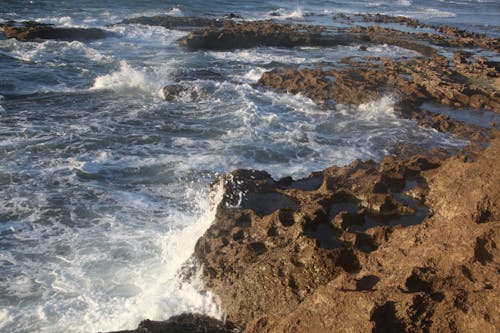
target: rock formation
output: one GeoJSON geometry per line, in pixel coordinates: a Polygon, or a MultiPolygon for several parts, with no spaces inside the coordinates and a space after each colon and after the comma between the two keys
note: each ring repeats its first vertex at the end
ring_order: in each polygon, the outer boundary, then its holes
{"type": "MultiPolygon", "coordinates": [[[[244,328],[246,332],[433,332],[437,331],[470,332],[474,331],[495,332],[500,326],[499,318],[500,300],[498,289],[500,218],[500,173],[495,166],[499,164],[500,140],[497,130],[472,125],[420,109],[421,104],[427,101],[459,108],[480,108],[500,112],[498,77],[498,64],[466,52],[456,52],[450,60],[425,44],[442,42],[448,46],[463,45],[466,33],[454,31],[441,38],[412,33],[400,33],[391,38],[386,29],[376,28],[351,28],[358,40],[376,43],[390,38],[391,44],[419,51],[423,55],[412,59],[369,58],[364,60],[344,59],[343,65],[319,64],[276,69],[264,74],[256,86],[291,94],[300,93],[327,107],[330,102],[358,105],[391,93],[399,97],[397,108],[401,116],[417,120],[421,125],[452,133],[477,143],[457,155],[438,151],[415,155],[411,150],[387,157],[379,163],[357,161],[345,167],[332,167],[300,180],[288,178],[274,180],[265,171],[237,170],[219,179],[226,193],[218,207],[215,222],[197,243],[194,255],[202,266],[205,286],[219,296],[228,318],[244,328]]],[[[480,38],[468,45],[490,47],[498,41],[480,38]]]]}
{"type": "Polygon", "coordinates": [[[165,321],[157,321],[145,320],[140,323],[137,329],[133,330],[120,331],[109,333],[191,333],[235,333],[239,331],[235,325],[229,322],[223,322],[207,316],[206,315],[185,313],[174,316],[165,321]]]}
{"type": "Polygon", "coordinates": [[[28,41],[50,39],[66,41],[86,41],[111,37],[115,35],[111,32],[96,28],[70,28],[56,27],[50,24],[46,24],[33,21],[15,22],[17,21],[8,21],[8,22],[0,24],[0,28],[3,28],[6,38],[15,38],[21,41],[28,41]]]}
{"type": "Polygon", "coordinates": [[[226,20],[222,28],[212,27],[193,31],[188,35],[180,40],[180,44],[190,50],[228,50],[242,48],[250,48],[258,46],[276,46],[287,47],[313,45],[321,46],[344,45],[352,43],[351,36],[341,34],[333,35],[326,35],[322,33],[324,28],[312,26],[281,24],[270,21],[243,22],[239,23],[230,20],[226,20]]]}
{"type": "Polygon", "coordinates": [[[161,26],[169,29],[186,30],[203,27],[221,27],[224,25],[224,21],[220,19],[215,19],[195,17],[162,16],[140,16],[142,17],[131,18],[122,20],[119,24],[138,24],[154,26],[161,26]]]}
{"type": "MultiPolygon", "coordinates": [[[[225,194],[218,205],[214,223],[197,242],[194,257],[203,268],[202,277],[206,288],[218,295],[227,318],[246,332],[497,332],[500,326],[499,261],[500,223],[500,132],[492,126],[477,126],[424,110],[421,103],[428,102],[450,106],[460,112],[461,108],[485,109],[500,113],[499,63],[469,52],[457,51],[456,47],[478,47],[498,51],[498,40],[448,27],[425,25],[416,20],[378,15],[364,15],[360,18],[367,23],[396,23],[418,28],[435,29],[436,33],[399,31],[379,26],[358,26],[333,33],[324,28],[264,22],[225,22],[223,27],[210,27],[192,32],[179,42],[190,50],[204,49],[223,50],[261,45],[291,47],[299,45],[365,45],[385,43],[417,51],[421,54],[411,59],[369,58],[347,58],[337,65],[327,63],[278,68],[263,74],[256,87],[285,93],[304,94],[326,108],[332,103],[359,105],[389,94],[398,96],[397,110],[401,117],[416,120],[418,124],[453,134],[470,141],[470,146],[458,153],[441,151],[415,152],[410,142],[379,162],[358,160],[344,167],[333,166],[299,181],[288,177],[276,180],[264,171],[236,170],[215,180],[212,186],[222,186],[225,194]],[[445,48],[452,56],[443,55],[439,48],[445,48]]],[[[167,88],[172,99],[185,90],[174,87],[167,88]]],[[[344,15],[335,18],[352,24],[356,18],[344,15]]]]}

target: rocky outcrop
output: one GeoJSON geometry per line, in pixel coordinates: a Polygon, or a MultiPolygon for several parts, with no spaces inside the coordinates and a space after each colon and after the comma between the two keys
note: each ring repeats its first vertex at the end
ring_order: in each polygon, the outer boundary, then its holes
{"type": "Polygon", "coordinates": [[[177,333],[181,332],[186,333],[236,333],[240,331],[235,325],[229,322],[223,322],[205,315],[197,314],[186,313],[174,316],[165,321],[157,321],[145,320],[140,323],[137,329],[133,330],[118,331],[109,333],[177,333]]]}
{"type": "MultiPolygon", "coordinates": [[[[378,57],[346,58],[338,66],[327,63],[275,69],[264,74],[255,86],[280,92],[304,94],[325,107],[332,103],[359,105],[392,93],[399,98],[396,108],[401,116],[416,120],[421,125],[457,135],[472,142],[470,146],[457,154],[440,151],[417,153],[409,146],[404,146],[378,163],[371,161],[356,161],[345,167],[334,166],[299,180],[287,177],[275,181],[266,171],[238,170],[220,177],[213,185],[222,187],[224,193],[217,209],[214,223],[196,244],[194,257],[202,267],[202,277],[206,288],[218,295],[228,319],[248,332],[496,332],[500,326],[499,259],[500,219],[500,139],[498,130],[465,123],[421,109],[422,102],[429,101],[458,108],[488,109],[500,113],[499,64],[471,53],[448,49],[453,56],[447,58],[436,51],[436,45],[443,47],[469,46],[496,49],[499,41],[445,27],[429,27],[441,33],[403,32],[376,26],[355,27],[334,35],[322,28],[268,22],[226,22],[222,28],[211,27],[193,32],[180,41],[188,49],[210,49],[219,50],[267,45],[272,46],[322,45],[386,43],[418,51],[421,55],[410,59],[394,59],[378,57]]],[[[378,16],[373,19],[385,23],[398,23],[417,28],[423,27],[420,22],[408,19],[378,16]]],[[[190,90],[174,85],[164,88],[165,97],[171,101],[190,90]]],[[[347,16],[338,18],[351,21],[347,16]]]]}
{"type": "Polygon", "coordinates": [[[287,178],[275,181],[265,172],[249,170],[238,170],[221,179],[225,195],[217,210],[216,221],[196,245],[195,256],[204,268],[204,284],[219,296],[229,319],[240,324],[246,323],[262,314],[279,315],[293,310],[320,286],[343,274],[354,274],[361,270],[360,256],[373,252],[386,242],[395,225],[411,225],[422,221],[427,210],[419,202],[426,186],[420,172],[438,167],[440,163],[439,157],[429,158],[416,156],[404,161],[388,158],[378,165],[371,161],[365,162],[357,161],[344,168],[333,167],[297,182],[287,178]]]}
{"type": "Polygon", "coordinates": [[[333,100],[340,103],[357,105],[368,102],[385,94],[395,93],[400,97],[402,105],[409,103],[413,105],[430,100],[443,104],[458,107],[468,107],[489,109],[500,113],[499,73],[496,69],[498,65],[480,57],[476,57],[466,53],[456,53],[453,62],[439,55],[428,58],[418,58],[407,61],[398,61],[386,58],[370,59],[366,61],[351,61],[347,59],[343,62],[350,67],[334,67],[330,64],[320,64],[313,67],[293,67],[274,70],[264,73],[257,85],[288,93],[302,93],[320,103],[329,100],[333,100]]]}
{"type": "Polygon", "coordinates": [[[356,252],[361,269],[353,274],[342,274],[335,277],[328,283],[319,287],[292,312],[272,315],[265,313],[248,324],[245,332],[350,332],[354,331],[391,332],[495,332],[499,326],[499,310],[498,271],[500,267],[498,243],[500,239],[500,197],[499,192],[500,174],[495,165],[499,162],[500,140],[496,138],[484,153],[473,162],[466,162],[458,158],[449,158],[439,167],[422,173],[428,188],[425,200],[432,210],[422,224],[403,228],[391,228],[376,251],[365,254],[356,252]]]}
{"type": "Polygon", "coordinates": [[[224,22],[224,28],[207,28],[194,31],[180,40],[180,44],[190,50],[227,50],[243,48],[250,48],[258,46],[279,46],[283,47],[304,46],[322,46],[345,45],[352,43],[352,38],[345,34],[328,35],[323,34],[324,28],[312,26],[296,25],[278,23],[271,21],[266,21],[244,22],[239,23],[229,20],[224,22]]]}
{"type": "Polygon", "coordinates": [[[116,35],[111,32],[96,28],[70,28],[56,27],[50,24],[41,23],[33,21],[15,22],[17,21],[8,21],[8,22],[0,24],[0,26],[4,31],[6,38],[15,38],[21,41],[26,41],[50,39],[65,41],[87,41],[115,36],[116,35]]]}
{"type": "Polygon", "coordinates": [[[224,20],[207,18],[195,17],[162,16],[142,16],[140,17],[130,18],[122,20],[119,24],[138,24],[154,26],[161,26],[170,29],[185,30],[189,30],[194,28],[207,27],[222,27],[224,24],[224,20]]]}
{"type": "MultiPolygon", "coordinates": [[[[443,26],[427,24],[414,19],[402,16],[395,16],[379,14],[358,14],[357,17],[361,17],[364,22],[373,22],[379,24],[388,24],[395,23],[407,26],[413,28],[426,28],[434,30],[441,34],[428,34],[430,33],[413,34],[429,40],[437,44],[449,46],[466,47],[478,47],[500,51],[500,38],[489,38],[484,35],[448,26],[443,26]]],[[[371,31],[385,29],[378,27],[370,27],[371,31]]],[[[399,33],[392,29],[391,30],[397,33],[399,33]]]]}
{"type": "MultiPolygon", "coordinates": [[[[225,194],[218,207],[215,221],[196,245],[194,256],[202,266],[205,286],[219,296],[223,308],[229,319],[244,327],[246,332],[421,332],[437,331],[466,332],[476,331],[495,332],[500,327],[498,282],[500,227],[500,173],[495,166],[499,163],[500,141],[497,131],[464,123],[419,108],[424,100],[457,107],[484,108],[500,113],[498,89],[498,64],[466,52],[455,52],[453,59],[422,49],[423,57],[399,60],[384,58],[344,59],[342,65],[322,64],[276,69],[264,74],[256,86],[289,93],[301,93],[324,105],[330,102],[358,105],[391,93],[401,98],[397,108],[401,116],[417,120],[421,124],[477,142],[455,156],[439,151],[423,155],[404,150],[377,163],[357,161],[345,167],[332,167],[300,180],[285,178],[276,181],[263,171],[239,170],[218,179],[225,194]],[[484,142],[491,143],[484,151],[484,142]]],[[[386,31],[353,31],[362,41],[379,42],[386,31]]],[[[393,41],[406,41],[418,46],[438,40],[431,38],[418,39],[418,34],[402,34],[393,41]]],[[[448,45],[457,45],[446,36],[448,45]]]]}
{"type": "Polygon", "coordinates": [[[495,139],[485,152],[468,161],[457,157],[445,158],[441,153],[430,157],[414,156],[402,159],[387,157],[380,163],[357,161],[346,167],[333,167],[298,181],[288,178],[273,180],[265,171],[239,170],[220,179],[225,195],[218,207],[215,221],[196,245],[195,256],[202,265],[205,286],[217,294],[230,320],[246,327],[246,332],[329,332],[372,331],[376,332],[475,331],[493,332],[498,325],[499,294],[497,289],[499,264],[498,255],[500,208],[500,173],[495,166],[499,163],[500,139],[495,139]]]}

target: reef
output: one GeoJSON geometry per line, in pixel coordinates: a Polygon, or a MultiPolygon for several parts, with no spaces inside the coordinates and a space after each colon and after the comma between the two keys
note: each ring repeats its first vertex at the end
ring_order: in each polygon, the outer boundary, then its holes
{"type": "Polygon", "coordinates": [[[189,30],[194,28],[207,27],[222,27],[224,23],[222,19],[203,18],[197,17],[186,17],[170,16],[166,15],[164,16],[144,16],[133,18],[126,19],[122,20],[119,24],[137,24],[155,26],[160,26],[171,29],[184,30],[189,30]]]}
{"type": "Polygon", "coordinates": [[[59,27],[49,24],[41,23],[34,21],[25,21],[21,22],[13,21],[8,21],[8,22],[0,24],[0,26],[4,31],[6,38],[14,38],[21,41],[51,40],[72,41],[87,41],[116,36],[114,33],[104,30],[96,28],[73,28],[59,27]]]}

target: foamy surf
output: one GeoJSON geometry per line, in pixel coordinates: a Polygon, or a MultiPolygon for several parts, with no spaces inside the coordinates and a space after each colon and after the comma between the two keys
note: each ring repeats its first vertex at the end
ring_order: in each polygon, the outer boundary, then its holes
{"type": "Polygon", "coordinates": [[[176,63],[175,61],[169,62],[155,68],[145,68],[137,69],[132,66],[125,60],[121,60],[119,63],[119,68],[117,70],[105,75],[99,76],[96,78],[90,90],[105,90],[123,91],[138,90],[156,95],[160,88],[166,85],[169,81],[170,74],[173,70],[172,65],[176,63]]]}
{"type": "MultiPolygon", "coordinates": [[[[222,313],[212,293],[201,292],[201,283],[197,272],[190,281],[184,281],[180,273],[181,267],[188,261],[197,240],[213,221],[215,208],[221,196],[219,190],[208,196],[193,188],[187,195],[195,202],[199,203],[192,216],[181,212],[172,218],[184,220],[169,228],[152,229],[148,227],[135,231],[112,217],[103,216],[96,227],[76,233],[68,229],[58,236],[50,236],[45,246],[55,248],[57,254],[44,265],[51,270],[47,276],[43,267],[32,268],[30,275],[23,275],[8,280],[9,284],[1,286],[7,293],[16,298],[29,297],[34,290],[53,290],[53,296],[42,305],[21,311],[13,306],[1,309],[0,324],[8,330],[11,323],[18,322],[18,330],[24,331],[61,332],[92,332],[121,329],[132,327],[145,318],[167,319],[171,315],[187,311],[205,313],[221,319],[222,313]],[[21,318],[33,318],[29,322],[21,318]]],[[[200,268],[194,267],[194,273],[200,268]]]]}

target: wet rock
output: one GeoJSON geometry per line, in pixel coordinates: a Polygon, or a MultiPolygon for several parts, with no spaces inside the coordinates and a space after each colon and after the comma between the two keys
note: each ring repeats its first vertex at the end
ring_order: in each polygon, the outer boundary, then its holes
{"type": "Polygon", "coordinates": [[[194,28],[207,27],[222,27],[224,24],[224,20],[198,17],[190,17],[168,16],[140,16],[142,17],[130,18],[122,20],[119,24],[139,24],[153,26],[161,26],[169,29],[186,30],[190,30],[194,28]]]}
{"type": "Polygon", "coordinates": [[[239,15],[240,14],[231,13],[225,16],[227,17],[225,18],[230,19],[243,19],[243,16],[239,15]]]}
{"type": "Polygon", "coordinates": [[[110,332],[108,333],[177,333],[181,332],[186,333],[231,333],[240,332],[239,328],[230,322],[224,322],[208,316],[200,314],[186,313],[174,316],[165,321],[159,321],[145,320],[140,323],[137,329],[133,330],[110,332]]]}
{"type": "Polygon", "coordinates": [[[377,63],[368,61],[358,62],[346,60],[345,64],[350,67],[341,66],[333,67],[328,64],[317,64],[313,66],[297,66],[275,69],[263,74],[256,85],[282,92],[306,95],[318,103],[327,105],[332,101],[343,104],[358,105],[372,101],[388,94],[397,94],[398,100],[396,107],[404,117],[421,120],[421,125],[435,128],[442,131],[460,133],[470,136],[471,132],[477,131],[477,127],[454,121],[443,115],[437,116],[419,110],[418,106],[425,101],[432,100],[439,103],[456,107],[470,107],[486,109],[500,112],[500,97],[494,84],[498,78],[498,74],[491,74],[492,69],[491,64],[477,63],[472,67],[462,66],[458,68],[450,67],[449,61],[439,55],[428,58],[399,61],[383,58],[377,63]]]}
{"type": "Polygon", "coordinates": [[[346,34],[328,35],[322,34],[323,28],[319,27],[294,25],[279,23],[268,21],[244,22],[238,23],[231,21],[224,21],[224,28],[208,28],[194,31],[180,40],[180,44],[190,50],[227,50],[243,48],[250,48],[258,46],[279,46],[283,47],[306,46],[322,46],[345,45],[353,42],[346,34]]]}
{"type": "MultiPolygon", "coordinates": [[[[473,32],[463,30],[453,27],[428,24],[422,22],[411,18],[400,16],[394,16],[379,14],[360,14],[355,16],[357,16],[362,18],[364,22],[373,22],[378,24],[382,23],[383,24],[394,23],[404,25],[413,28],[425,28],[434,29],[437,33],[433,34],[423,33],[412,33],[407,35],[419,36],[420,39],[426,39],[434,44],[458,47],[481,47],[498,51],[500,47],[500,39],[496,38],[489,38],[482,34],[478,34],[473,32]]],[[[372,27],[367,28],[378,30],[388,28],[372,27]]],[[[392,29],[397,35],[402,33],[392,29]]]]}
{"type": "Polygon", "coordinates": [[[170,85],[163,87],[161,93],[163,97],[166,101],[173,101],[180,98],[184,96],[188,96],[191,100],[195,100],[199,98],[199,94],[198,91],[190,87],[184,86],[185,85],[173,84],[175,85],[170,85]]]}
{"type": "Polygon", "coordinates": [[[27,41],[49,39],[68,41],[87,41],[115,36],[115,34],[111,32],[96,28],[68,28],[56,27],[50,24],[46,24],[33,21],[15,22],[17,21],[9,21],[0,25],[0,26],[4,31],[6,38],[15,38],[21,41],[27,41]]]}

